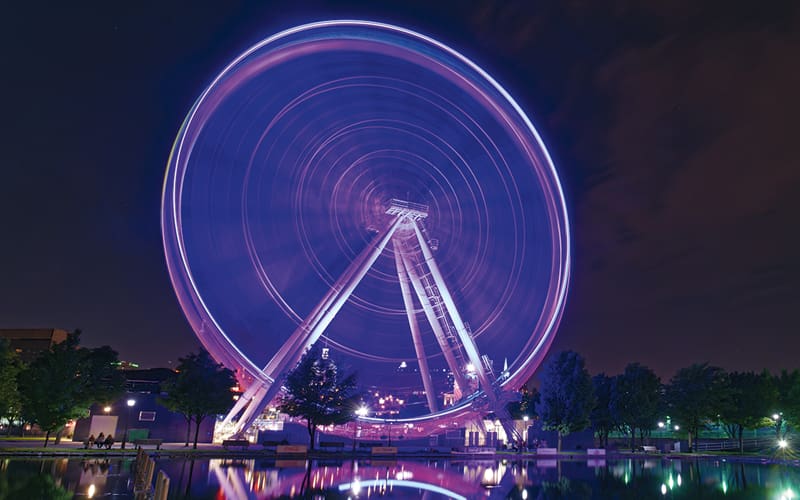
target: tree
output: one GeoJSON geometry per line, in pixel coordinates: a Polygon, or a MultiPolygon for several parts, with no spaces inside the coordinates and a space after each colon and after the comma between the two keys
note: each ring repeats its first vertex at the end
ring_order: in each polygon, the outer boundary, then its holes
{"type": "Polygon", "coordinates": [[[595,398],[591,380],[583,359],[580,355],[572,351],[564,351],[549,359],[545,364],[541,380],[541,400],[537,410],[545,430],[556,430],[558,434],[558,452],[561,450],[562,437],[570,433],[586,429],[590,425],[589,416],[595,405],[595,398]]]}
{"type": "Polygon", "coordinates": [[[117,353],[107,346],[91,349],[79,347],[80,337],[80,329],[67,336],[66,340],[52,346],[49,350],[44,352],[21,372],[18,381],[22,402],[22,414],[24,419],[37,424],[46,432],[45,448],[52,432],[57,432],[57,440],[60,436],[60,431],[69,420],[87,416],[92,403],[110,400],[122,393],[124,386],[124,376],[113,367],[118,361],[117,353]]]}
{"type": "Polygon", "coordinates": [[[758,374],[751,372],[733,372],[727,375],[727,398],[723,403],[719,416],[725,430],[730,437],[738,440],[740,452],[743,452],[743,429],[755,429],[773,424],[768,417],[772,413],[778,394],[769,374],[765,372],[758,374]]]}
{"type": "Polygon", "coordinates": [[[236,380],[233,372],[212,359],[210,355],[205,349],[201,348],[197,354],[192,354],[180,359],[176,375],[162,384],[162,390],[167,393],[166,397],[161,399],[161,403],[170,410],[181,413],[187,421],[187,445],[192,422],[195,426],[193,449],[197,448],[200,427],[203,420],[209,416],[223,413],[229,410],[232,405],[232,390],[236,385],[236,380]]]}
{"type": "Polygon", "coordinates": [[[8,342],[4,339],[0,339],[0,418],[6,418],[8,422],[7,433],[10,434],[11,424],[20,414],[21,410],[21,399],[18,388],[17,377],[22,368],[22,364],[15,351],[11,349],[8,342]]]}
{"type": "Polygon", "coordinates": [[[776,434],[778,438],[784,437],[788,432],[790,427],[796,429],[800,428],[800,371],[796,370],[790,372],[783,370],[780,375],[773,378],[773,383],[777,390],[777,400],[772,413],[777,413],[780,417],[774,424],[776,428],[776,434]]]}
{"type": "Polygon", "coordinates": [[[590,415],[590,421],[595,433],[599,439],[601,447],[607,448],[608,444],[608,437],[611,431],[618,427],[618,422],[612,408],[612,395],[615,391],[614,386],[617,380],[602,373],[592,377],[592,382],[594,393],[596,398],[595,405],[590,415]]]}
{"type": "Polygon", "coordinates": [[[519,392],[521,400],[509,402],[506,407],[507,410],[512,419],[517,420],[522,419],[524,416],[533,417],[537,416],[536,411],[536,405],[539,403],[540,397],[539,391],[535,387],[529,388],[527,386],[523,386],[519,392]]]}
{"type": "Polygon", "coordinates": [[[661,386],[660,380],[652,370],[638,363],[632,363],[627,365],[624,372],[616,378],[612,400],[612,406],[618,422],[629,430],[631,438],[631,450],[635,447],[636,430],[639,430],[640,438],[640,444],[644,445],[644,438],[656,424],[661,398],[660,390],[661,386]]]}
{"type": "Polygon", "coordinates": [[[354,411],[361,396],[356,390],[356,375],[352,373],[346,376],[341,375],[333,359],[322,359],[320,348],[314,344],[303,356],[296,367],[287,375],[285,383],[286,393],[281,399],[279,410],[291,416],[301,417],[306,420],[311,449],[314,450],[315,436],[319,425],[341,425],[354,419],[354,411]]]}
{"type": "Polygon", "coordinates": [[[723,409],[727,396],[727,387],[723,370],[717,367],[710,366],[706,363],[690,365],[678,371],[672,379],[666,389],[666,398],[669,410],[674,421],[678,422],[688,434],[689,450],[693,450],[693,439],[697,439],[700,429],[709,421],[714,421],[723,409]]]}

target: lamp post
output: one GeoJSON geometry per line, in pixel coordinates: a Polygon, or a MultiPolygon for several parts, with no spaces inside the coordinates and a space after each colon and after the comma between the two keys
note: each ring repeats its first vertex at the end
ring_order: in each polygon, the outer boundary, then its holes
{"type": "Polygon", "coordinates": [[[362,406],[358,408],[355,412],[356,418],[354,422],[353,448],[353,452],[355,453],[356,449],[357,432],[359,420],[358,419],[363,417],[367,415],[369,411],[367,407],[362,405],[362,406]]]}
{"type": "Polygon", "coordinates": [[[121,449],[126,449],[126,444],[131,411],[132,407],[137,403],[134,399],[128,399],[126,403],[128,408],[125,421],[125,428],[123,436],[122,444],[121,445],[121,449]]]}
{"type": "Polygon", "coordinates": [[[524,430],[523,428],[522,442],[519,450],[525,449],[527,451],[528,445],[529,415],[523,415],[523,424],[524,430]]]}

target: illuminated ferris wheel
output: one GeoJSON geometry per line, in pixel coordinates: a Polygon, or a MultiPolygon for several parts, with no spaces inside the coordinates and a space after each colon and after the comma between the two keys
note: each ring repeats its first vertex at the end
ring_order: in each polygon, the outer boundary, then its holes
{"type": "Polygon", "coordinates": [[[283,31],[250,48],[226,67],[201,94],[181,127],[169,161],[163,196],[162,227],[168,270],[181,305],[199,339],[218,361],[235,370],[246,390],[226,419],[241,433],[279,393],[282,379],[310,345],[321,341],[343,365],[359,371],[361,381],[377,394],[402,394],[408,406],[390,418],[427,425],[483,408],[499,409],[508,389],[516,389],[532,375],[550,345],[563,308],[569,273],[569,231],[564,198],[553,164],[538,134],[521,108],[491,76],[458,52],[424,35],[391,25],[349,20],[313,23],[283,31]]]}

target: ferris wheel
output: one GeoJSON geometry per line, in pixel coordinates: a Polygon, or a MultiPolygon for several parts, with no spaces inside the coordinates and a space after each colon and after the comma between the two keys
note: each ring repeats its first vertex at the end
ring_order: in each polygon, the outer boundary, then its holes
{"type": "Polygon", "coordinates": [[[246,391],[225,419],[241,433],[280,392],[282,379],[312,343],[322,343],[343,366],[359,371],[361,382],[377,395],[393,395],[408,406],[388,415],[398,421],[432,424],[483,407],[498,408],[508,390],[517,388],[531,376],[551,343],[563,309],[570,268],[570,241],[564,196],[550,156],[526,114],[502,86],[468,58],[436,40],[407,29],[369,21],[342,20],[304,24],[269,37],[238,56],[203,91],[183,123],[170,156],[163,193],[162,228],[168,271],[183,311],[201,342],[218,361],[235,370],[246,391]]]}

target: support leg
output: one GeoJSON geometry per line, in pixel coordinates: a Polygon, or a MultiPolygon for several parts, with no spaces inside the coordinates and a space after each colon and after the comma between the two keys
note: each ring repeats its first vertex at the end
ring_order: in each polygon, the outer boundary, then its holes
{"type": "Polygon", "coordinates": [[[486,371],[474,341],[466,328],[453,299],[429,248],[417,224],[414,222],[413,226],[426,263],[430,270],[443,301],[455,327],[458,336],[470,361],[475,368],[478,378],[485,393],[492,401],[496,398],[491,383],[486,374],[486,371]]]}
{"type": "Polygon", "coordinates": [[[402,260],[411,282],[424,311],[425,315],[433,330],[435,336],[443,353],[447,364],[454,376],[456,382],[462,391],[467,391],[469,387],[462,372],[463,367],[459,366],[451,347],[448,342],[441,325],[426,294],[420,279],[417,273],[409,259],[406,255],[402,255],[402,260]]]}
{"type": "Polygon", "coordinates": [[[248,407],[236,423],[234,435],[238,435],[254,421],[267,405],[277,394],[281,387],[281,381],[285,374],[295,366],[307,348],[316,342],[345,303],[363,278],[385,248],[401,221],[398,216],[387,228],[381,236],[375,238],[370,248],[365,249],[359,258],[355,259],[308,318],[297,328],[290,338],[265,367],[264,374],[276,382],[259,384],[263,389],[259,389],[249,403],[248,407]]]}
{"type": "Polygon", "coordinates": [[[396,237],[393,241],[395,258],[395,262],[402,293],[404,305],[406,312],[411,332],[416,355],[418,361],[423,384],[429,409],[431,413],[438,411],[434,386],[432,381],[419,327],[414,309],[413,299],[408,276],[402,261],[400,243],[396,237]]]}

